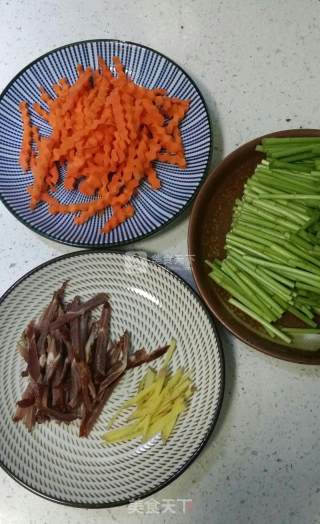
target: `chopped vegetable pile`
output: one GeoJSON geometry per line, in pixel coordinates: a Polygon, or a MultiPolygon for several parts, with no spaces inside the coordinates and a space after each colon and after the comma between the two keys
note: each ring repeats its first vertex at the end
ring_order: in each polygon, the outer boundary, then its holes
{"type": "Polygon", "coordinates": [[[76,419],[81,419],[80,436],[88,436],[109,397],[126,370],[153,360],[166,353],[168,346],[160,347],[149,354],[144,348],[129,355],[130,343],[129,335],[127,331],[116,341],[110,341],[111,307],[106,293],[100,293],[83,303],[78,295],[69,303],[65,303],[64,295],[67,282],[55,292],[51,301],[37,321],[32,321],[25,330],[17,349],[28,365],[21,375],[28,378],[28,383],[21,400],[18,401],[14,421],[23,421],[30,431],[35,424],[51,420],[68,423],[76,419]],[[102,305],[100,317],[96,320],[91,317],[92,310],[102,305]]]}
{"type": "Polygon", "coordinates": [[[134,408],[128,419],[129,424],[109,431],[103,437],[105,443],[114,443],[139,437],[141,437],[144,443],[161,432],[163,442],[167,441],[173,430],[179,416],[187,407],[187,403],[195,389],[193,385],[189,374],[184,372],[180,367],[175,373],[170,373],[168,366],[171,359],[172,355],[176,348],[176,341],[172,339],[162,367],[158,373],[150,367],[140,384],[137,394],[131,399],[124,403],[110,420],[108,428],[110,429],[120,414],[129,408],[134,408]]]}
{"type": "Polygon", "coordinates": [[[30,205],[33,210],[40,202],[47,202],[50,213],[75,213],[75,223],[82,224],[111,205],[112,215],[103,227],[102,232],[106,234],[135,213],[130,201],[145,178],[154,190],[160,188],[160,182],[153,164],[156,160],[176,165],[181,168],[187,167],[179,125],[189,108],[189,101],[168,96],[165,89],[158,88],[150,89],[137,85],[127,77],[118,56],[113,59],[117,76],[113,76],[103,59],[99,57],[99,71],[77,65],[78,79],[72,86],[64,77],[53,88],[56,95],[54,99],[41,87],[41,103],[33,103],[33,110],[48,123],[52,130],[50,136],[40,136],[39,130],[31,121],[27,103],[23,100],[20,104],[23,132],[20,159],[20,165],[24,171],[32,170],[34,181],[28,189],[30,194],[30,205]],[[59,202],[53,195],[60,181],[62,169],[65,165],[66,169],[63,182],[65,189],[72,191],[77,189],[86,196],[97,197],[86,202],[70,203],[59,202]]]}
{"type": "Polygon", "coordinates": [[[229,302],[262,325],[270,337],[275,336],[287,343],[291,342],[291,335],[314,333],[319,332],[315,318],[320,312],[320,138],[304,137],[302,138],[265,138],[256,149],[266,154],[266,158],[257,167],[254,174],[247,181],[242,199],[236,201],[231,229],[227,236],[225,248],[228,253],[224,260],[206,261],[211,268],[210,277],[230,294],[229,302]],[[287,310],[309,327],[303,328],[281,328],[277,323],[287,310]]]}

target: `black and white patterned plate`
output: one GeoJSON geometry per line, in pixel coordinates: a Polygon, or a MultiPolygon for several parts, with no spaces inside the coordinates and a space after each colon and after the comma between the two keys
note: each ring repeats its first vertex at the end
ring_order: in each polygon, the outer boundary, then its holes
{"type": "Polygon", "coordinates": [[[196,457],[206,443],[218,417],[223,395],[224,378],[223,355],[212,320],[199,298],[188,285],[173,273],[155,263],[139,257],[122,254],[93,251],[65,255],[44,264],[29,273],[8,290],[0,301],[0,459],[2,467],[19,482],[30,490],[51,500],[65,504],[88,507],[105,507],[123,504],[151,494],[163,487],[180,475],[196,457]],[[186,412],[181,416],[173,434],[164,446],[159,436],[142,446],[138,440],[105,446],[100,442],[108,421],[118,407],[136,391],[138,383],[146,371],[146,365],[127,371],[107,403],[98,421],[87,439],[79,438],[78,421],[67,425],[50,422],[36,427],[29,434],[24,425],[12,422],[16,399],[21,398],[25,379],[21,378],[23,362],[16,349],[17,342],[26,324],[39,313],[48,302],[53,291],[66,279],[71,279],[67,291],[67,298],[78,294],[85,299],[102,290],[110,294],[113,311],[111,331],[114,336],[128,329],[135,349],[144,346],[150,350],[167,342],[173,335],[177,340],[177,348],[172,361],[173,370],[181,366],[190,371],[197,389],[186,412]]]}

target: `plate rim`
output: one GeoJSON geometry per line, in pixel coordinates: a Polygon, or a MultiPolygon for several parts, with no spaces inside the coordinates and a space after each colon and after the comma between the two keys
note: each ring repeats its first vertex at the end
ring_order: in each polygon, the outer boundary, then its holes
{"type": "Polygon", "coordinates": [[[180,217],[190,206],[196,197],[209,173],[213,155],[213,141],[214,139],[213,126],[207,104],[204,97],[196,83],[186,71],[176,62],[163,53],[143,44],[127,40],[108,38],[96,38],[92,39],[87,39],[69,43],[54,48],[44,53],[33,60],[21,69],[9,82],[0,93],[0,103],[14,82],[26,71],[35,64],[53,53],[73,46],[84,44],[100,42],[112,42],[132,46],[136,46],[153,52],[170,62],[184,73],[188,80],[194,87],[204,107],[209,128],[209,152],[207,162],[201,179],[197,187],[181,209],[166,222],[149,232],[131,239],[111,243],[99,244],[75,242],[58,239],[53,235],[40,231],[37,227],[30,224],[13,209],[0,192],[0,201],[16,219],[26,227],[35,233],[47,239],[67,246],[98,250],[111,250],[115,248],[149,238],[170,226],[172,222],[180,217]]]}
{"type": "Polygon", "coordinates": [[[201,276],[195,262],[195,257],[191,256],[196,252],[196,235],[199,218],[198,219],[199,208],[205,198],[205,195],[214,183],[214,181],[219,179],[223,174],[226,165],[233,160],[236,155],[241,154],[242,151],[259,143],[262,139],[267,137],[288,136],[294,136],[298,135],[305,136],[310,133],[316,136],[320,136],[320,128],[299,128],[297,129],[286,129],[268,133],[262,135],[249,140],[241,144],[230,152],[217,167],[212,170],[202,186],[192,210],[189,222],[187,235],[188,249],[189,256],[191,257],[191,269],[193,277],[200,295],[211,313],[223,327],[227,329],[232,335],[252,348],[270,357],[289,362],[293,364],[314,365],[320,365],[320,359],[319,350],[315,352],[311,351],[304,351],[304,355],[295,355],[294,348],[291,349],[292,353],[284,354],[280,352],[285,346],[278,342],[274,342],[263,338],[245,325],[243,325],[244,331],[237,325],[231,325],[223,312],[217,311],[216,304],[212,304],[209,295],[211,295],[201,283],[201,276]],[[266,347],[264,340],[275,347],[271,350],[266,347]],[[259,338],[262,342],[262,346],[251,337],[259,338]],[[317,354],[317,358],[313,357],[317,354]]]}
{"type": "MultiPolygon", "coordinates": [[[[217,347],[221,368],[219,397],[217,401],[216,409],[212,415],[212,421],[207,431],[199,445],[189,459],[166,480],[160,483],[157,487],[144,491],[139,497],[122,499],[115,502],[90,504],[92,503],[79,503],[61,499],[47,494],[30,486],[22,480],[7,467],[0,457],[0,468],[22,487],[46,500],[62,505],[76,508],[97,509],[110,508],[127,505],[136,501],[144,499],[158,492],[180,477],[197,458],[206,446],[212,435],[220,415],[225,393],[226,372],[225,371],[225,360],[222,342],[212,314],[200,294],[198,294],[186,280],[163,264],[151,259],[149,254],[146,259],[133,251],[131,255],[140,260],[147,261],[151,266],[155,266],[168,273],[178,280],[180,284],[189,290],[196,300],[201,306],[206,314],[217,341],[217,347]]],[[[110,255],[114,254],[124,256],[130,255],[130,251],[125,252],[117,251],[91,249],[67,253],[53,258],[38,265],[23,275],[17,280],[4,292],[0,298],[0,308],[4,301],[22,282],[42,269],[55,263],[63,259],[93,254],[94,255],[101,254],[110,255]]]]}

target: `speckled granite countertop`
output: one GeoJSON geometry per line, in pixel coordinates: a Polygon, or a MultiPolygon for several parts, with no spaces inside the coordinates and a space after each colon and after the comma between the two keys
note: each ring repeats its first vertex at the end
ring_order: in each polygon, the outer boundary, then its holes
{"type": "MultiPolygon", "coordinates": [[[[214,121],[215,163],[242,142],[266,132],[295,127],[319,127],[319,63],[320,34],[318,28],[320,4],[317,0],[271,0],[267,2],[252,0],[134,0],[90,0],[0,0],[0,90],[26,64],[39,55],[62,44],[83,39],[107,37],[141,42],[170,56],[190,73],[205,95],[214,121]]],[[[294,365],[272,359],[246,347],[221,330],[226,356],[226,391],[221,416],[210,442],[195,463],[175,482],[153,497],[160,505],[144,503],[137,507],[87,511],[58,506],[29,493],[0,471],[0,524],[56,524],[156,523],[160,522],[230,524],[315,524],[320,523],[320,419],[319,415],[320,393],[319,382],[320,368],[294,365]],[[185,513],[176,499],[193,499],[185,513]],[[170,511],[164,499],[174,499],[170,511]]],[[[36,265],[71,249],[44,240],[21,225],[1,205],[0,210],[0,292],[5,291],[14,281],[36,265]]],[[[138,244],[135,248],[166,253],[186,254],[187,215],[162,234],[138,244]]]]}

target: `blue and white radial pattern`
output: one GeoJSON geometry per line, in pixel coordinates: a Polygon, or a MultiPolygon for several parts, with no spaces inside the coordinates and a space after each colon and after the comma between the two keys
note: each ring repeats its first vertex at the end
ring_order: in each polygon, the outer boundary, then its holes
{"type": "MultiPolygon", "coordinates": [[[[211,133],[208,115],[204,101],[198,89],[185,72],[172,61],[155,51],[137,44],[110,40],[96,40],[72,44],[55,50],[39,58],[17,75],[4,91],[0,99],[0,195],[3,202],[17,218],[37,232],[54,240],[81,247],[99,247],[112,246],[133,241],[156,232],[181,212],[193,197],[201,182],[208,167],[211,149],[211,133]],[[110,208],[102,215],[93,217],[86,224],[79,226],[75,224],[73,215],[49,215],[46,203],[39,205],[35,211],[30,210],[27,188],[32,181],[31,173],[23,174],[18,162],[22,135],[22,128],[19,110],[19,102],[26,99],[29,103],[38,102],[45,108],[39,97],[39,87],[43,86],[54,97],[52,86],[63,76],[73,83],[76,79],[76,64],[81,63],[85,66],[98,67],[98,56],[102,56],[111,67],[113,55],[119,56],[129,75],[136,83],[149,88],[161,87],[167,89],[169,95],[191,100],[191,106],[181,125],[181,129],[187,162],[187,169],[183,170],[177,167],[163,163],[157,163],[156,168],[161,181],[161,189],[155,192],[145,182],[139,189],[133,201],[136,212],[133,217],[107,235],[101,234],[100,229],[111,214],[110,208]]],[[[65,191],[61,184],[55,195],[61,202],[68,203],[87,199],[77,191],[65,191]]],[[[48,134],[50,130],[43,120],[31,109],[31,118],[40,129],[40,134],[48,134]]]]}

